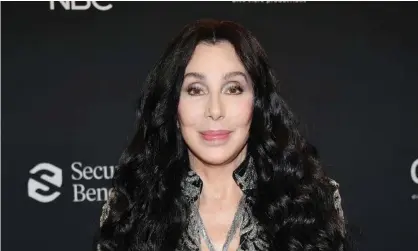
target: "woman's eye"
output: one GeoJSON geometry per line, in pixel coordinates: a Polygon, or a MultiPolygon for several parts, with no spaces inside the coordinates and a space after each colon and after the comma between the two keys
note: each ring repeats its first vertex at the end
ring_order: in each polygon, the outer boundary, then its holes
{"type": "Polygon", "coordinates": [[[202,95],[203,94],[203,90],[199,89],[201,88],[196,87],[192,87],[194,86],[190,87],[187,89],[187,93],[190,95],[194,96],[198,95],[202,95]]]}
{"type": "Polygon", "coordinates": [[[232,86],[227,89],[227,93],[233,95],[237,95],[242,93],[243,91],[242,87],[238,85],[233,85],[235,86],[232,86]]]}

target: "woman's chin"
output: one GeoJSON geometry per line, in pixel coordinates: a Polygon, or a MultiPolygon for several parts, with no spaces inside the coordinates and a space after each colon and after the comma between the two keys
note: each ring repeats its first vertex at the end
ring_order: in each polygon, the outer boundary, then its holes
{"type": "Polygon", "coordinates": [[[232,161],[236,157],[234,153],[232,152],[227,151],[227,149],[222,148],[220,149],[208,149],[204,151],[202,151],[197,155],[201,161],[207,165],[217,166],[218,165],[224,165],[232,161]]]}

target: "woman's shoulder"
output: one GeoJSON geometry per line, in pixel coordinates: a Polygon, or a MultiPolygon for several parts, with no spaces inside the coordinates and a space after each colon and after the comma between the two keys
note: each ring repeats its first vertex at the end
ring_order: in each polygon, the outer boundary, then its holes
{"type": "Polygon", "coordinates": [[[342,206],[342,198],[340,192],[340,185],[336,180],[329,178],[328,177],[328,182],[330,183],[333,188],[333,199],[334,207],[337,212],[339,217],[338,225],[339,231],[344,235],[342,236],[346,235],[346,231],[345,222],[344,212],[342,206]]]}
{"type": "MultiPolygon", "coordinates": [[[[116,196],[113,188],[112,187],[109,191],[109,193],[108,197],[102,206],[101,211],[99,223],[100,228],[103,226],[104,222],[108,219],[110,211],[110,206],[116,198],[116,196]]],[[[96,251],[100,251],[102,250],[100,244],[97,244],[96,251]]]]}
{"type": "Polygon", "coordinates": [[[342,207],[342,200],[340,192],[340,185],[336,180],[329,178],[328,177],[328,181],[332,186],[334,188],[333,193],[334,206],[335,208],[338,212],[341,218],[344,219],[344,215],[342,207]]]}
{"type": "Polygon", "coordinates": [[[100,218],[100,228],[107,219],[109,215],[110,211],[110,206],[111,202],[115,200],[115,193],[113,188],[111,188],[109,192],[109,195],[107,199],[103,205],[102,208],[100,218]]]}

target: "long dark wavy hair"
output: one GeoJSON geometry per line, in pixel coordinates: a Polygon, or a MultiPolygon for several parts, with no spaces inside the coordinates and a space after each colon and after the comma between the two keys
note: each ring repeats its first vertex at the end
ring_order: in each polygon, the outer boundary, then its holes
{"type": "Polygon", "coordinates": [[[252,206],[252,213],[266,231],[271,250],[293,251],[298,250],[344,250],[348,247],[347,238],[339,229],[341,219],[335,209],[333,195],[334,190],[323,170],[314,147],[309,144],[297,129],[297,121],[279,93],[277,82],[265,52],[253,35],[241,25],[229,21],[201,20],[186,26],[170,44],[147,77],[137,108],[136,133],[122,155],[113,182],[115,197],[110,203],[110,213],[100,230],[99,242],[102,251],[123,251],[174,250],[178,244],[182,233],[186,227],[190,206],[182,195],[180,183],[188,169],[189,161],[186,146],[176,125],[178,103],[185,69],[198,43],[214,44],[220,41],[230,41],[252,80],[254,91],[253,116],[248,143],[248,154],[253,158],[258,176],[255,202],[252,206]]]}

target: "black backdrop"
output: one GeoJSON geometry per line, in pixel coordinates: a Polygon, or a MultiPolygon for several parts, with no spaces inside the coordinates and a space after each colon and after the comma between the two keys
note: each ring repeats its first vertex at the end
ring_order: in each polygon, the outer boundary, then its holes
{"type": "Polygon", "coordinates": [[[360,4],[344,3],[304,3],[274,4],[258,3],[135,3],[111,2],[112,7],[104,12],[92,5],[83,11],[76,8],[56,3],[53,11],[49,2],[35,3],[7,3],[1,2],[2,114],[2,251],[38,250],[63,251],[90,250],[93,233],[97,229],[100,211],[114,166],[133,131],[134,106],[141,83],[169,41],[186,23],[202,18],[222,18],[240,22],[257,36],[266,50],[282,84],[283,95],[301,119],[303,132],[319,149],[328,173],[340,183],[344,210],[350,223],[360,228],[364,234],[360,244],[360,250],[418,250],[418,181],[415,161],[418,157],[418,129],[417,44],[416,31],[418,7],[415,3],[360,4]]]}

